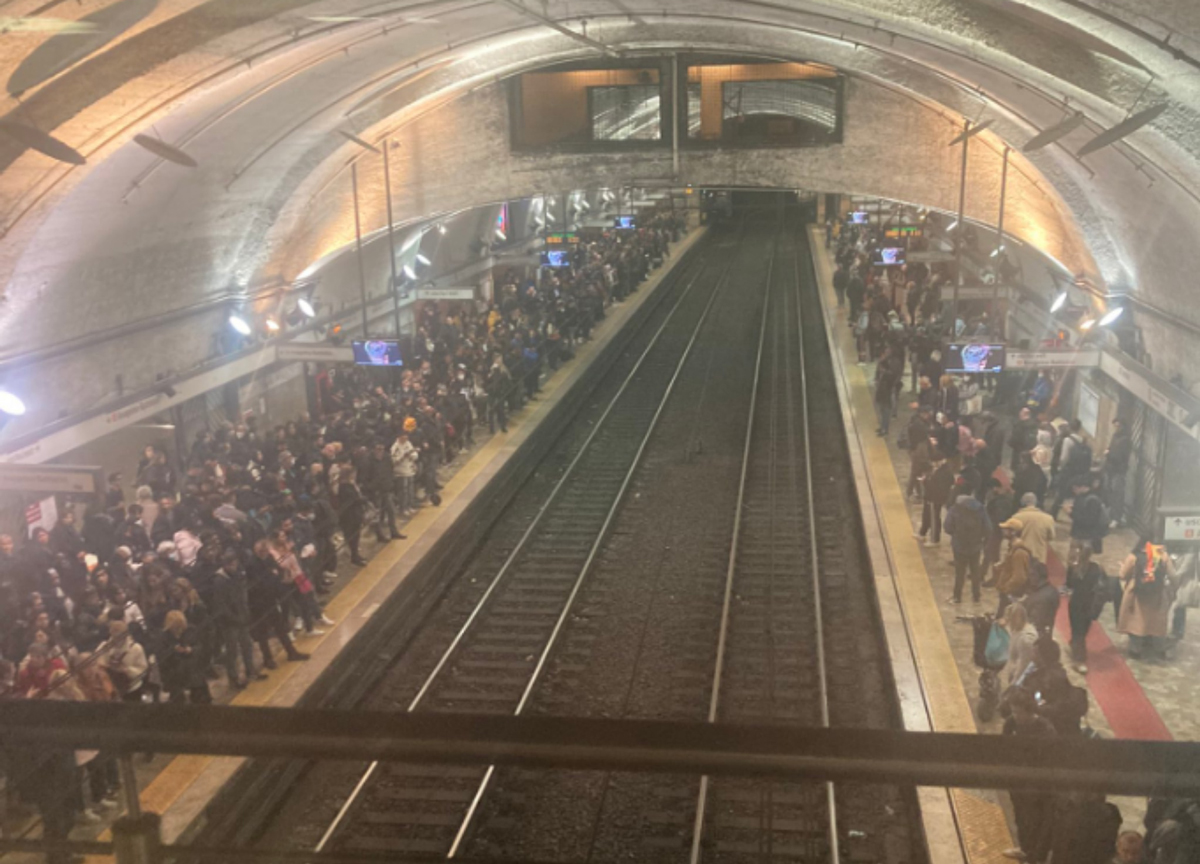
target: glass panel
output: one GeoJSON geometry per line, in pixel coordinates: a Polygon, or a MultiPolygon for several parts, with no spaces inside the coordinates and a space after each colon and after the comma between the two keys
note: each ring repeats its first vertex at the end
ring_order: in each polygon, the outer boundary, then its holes
{"type": "Polygon", "coordinates": [[[722,95],[723,111],[722,138],[736,140],[795,140],[816,142],[837,130],[837,91],[826,84],[801,80],[762,81],[724,82],[722,95]]]}
{"type": "Polygon", "coordinates": [[[636,85],[632,86],[610,86],[589,88],[592,139],[598,141],[658,140],[661,136],[660,89],[658,85],[636,85]]]}

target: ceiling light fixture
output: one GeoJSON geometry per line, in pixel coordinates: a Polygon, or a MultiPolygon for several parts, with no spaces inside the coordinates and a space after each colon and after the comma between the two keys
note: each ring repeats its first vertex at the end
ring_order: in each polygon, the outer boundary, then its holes
{"type": "Polygon", "coordinates": [[[25,404],[21,398],[7,390],[0,390],[0,413],[11,416],[21,416],[25,414],[27,409],[25,404]]]}
{"type": "Polygon", "coordinates": [[[1088,318],[1079,324],[1079,329],[1085,332],[1091,330],[1095,326],[1096,322],[1096,318],[1088,318]]]}
{"type": "Polygon", "coordinates": [[[1052,314],[1060,311],[1064,306],[1068,298],[1068,295],[1066,291],[1061,291],[1050,306],[1050,311],[1052,314]]]}
{"type": "Polygon", "coordinates": [[[306,317],[311,318],[316,317],[316,310],[310,301],[304,298],[300,298],[297,302],[297,307],[306,317]]]}
{"type": "Polygon", "coordinates": [[[232,315],[229,319],[229,323],[235,331],[244,336],[249,336],[252,332],[250,325],[241,317],[237,315],[232,315]]]}
{"type": "Polygon", "coordinates": [[[1099,321],[1099,326],[1105,327],[1115,322],[1124,313],[1124,306],[1117,306],[1107,312],[1099,321]]]}

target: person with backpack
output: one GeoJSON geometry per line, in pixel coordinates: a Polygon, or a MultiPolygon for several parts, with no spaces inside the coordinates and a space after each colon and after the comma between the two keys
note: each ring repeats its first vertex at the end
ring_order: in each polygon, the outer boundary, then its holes
{"type": "Polygon", "coordinates": [[[1174,564],[1163,546],[1152,543],[1149,538],[1141,538],[1122,564],[1120,575],[1123,595],[1118,620],[1118,631],[1129,636],[1128,654],[1131,658],[1140,659],[1148,655],[1158,659],[1166,659],[1165,643],[1169,628],[1169,614],[1176,575],[1174,564]]]}
{"type": "Polygon", "coordinates": [[[1089,485],[1088,478],[1092,470],[1092,450],[1083,433],[1080,420],[1071,420],[1068,433],[1062,440],[1053,484],[1056,491],[1055,501],[1049,510],[1050,515],[1057,519],[1059,511],[1067,499],[1073,496],[1075,483],[1080,480],[1089,485]]]}
{"type": "Polygon", "coordinates": [[[982,565],[982,554],[986,539],[991,530],[990,520],[984,507],[970,492],[965,481],[960,476],[955,485],[957,499],[948,512],[943,526],[946,533],[950,535],[955,567],[955,581],[953,594],[948,600],[955,604],[961,604],[965,578],[969,575],[971,583],[973,602],[981,601],[982,565]]]}
{"type": "Polygon", "coordinates": [[[1200,799],[1180,799],[1153,798],[1149,803],[1144,820],[1146,831],[1145,845],[1146,849],[1145,860],[1154,864],[1192,864],[1200,859],[1200,799]]]}
{"type": "Polygon", "coordinates": [[[1109,529],[1109,513],[1100,496],[1099,489],[1100,482],[1097,476],[1082,476],[1073,481],[1074,502],[1071,514],[1072,521],[1068,559],[1068,563],[1079,561],[1083,550],[1099,555],[1102,550],[1102,542],[1109,529]]]}
{"type": "Polygon", "coordinates": [[[1023,521],[1015,517],[1002,522],[999,526],[1004,538],[1009,541],[1008,553],[995,567],[995,584],[1000,597],[996,617],[1002,617],[1013,601],[1026,593],[1031,569],[1034,563],[1034,558],[1029,548],[1020,540],[1024,527],[1023,521]]]}

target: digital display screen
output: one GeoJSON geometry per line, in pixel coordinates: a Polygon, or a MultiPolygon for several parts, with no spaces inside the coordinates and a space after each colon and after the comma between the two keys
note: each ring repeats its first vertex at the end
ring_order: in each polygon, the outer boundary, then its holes
{"type": "Polygon", "coordinates": [[[901,247],[883,247],[875,250],[873,263],[877,266],[898,266],[905,264],[905,249],[901,247]]]}
{"type": "Polygon", "coordinates": [[[885,229],[885,236],[889,238],[916,237],[923,237],[923,228],[920,226],[898,226],[885,229]]]}
{"type": "Polygon", "coordinates": [[[850,214],[850,220],[852,224],[868,224],[869,220],[869,214],[865,211],[855,211],[850,214]]]}
{"type": "Polygon", "coordinates": [[[559,232],[555,233],[550,233],[546,235],[545,241],[547,245],[555,245],[557,246],[578,244],[581,240],[576,232],[559,232]]]}
{"type": "Polygon", "coordinates": [[[1005,370],[1006,346],[998,344],[967,343],[965,344],[949,344],[944,351],[945,372],[955,374],[997,373],[1005,370]]]}
{"type": "Polygon", "coordinates": [[[636,219],[632,216],[619,216],[614,219],[614,227],[618,229],[636,229],[636,219]]]}
{"type": "Polygon", "coordinates": [[[570,252],[565,250],[552,250],[541,253],[542,266],[554,268],[564,268],[570,266],[570,252]]]}
{"type": "Polygon", "coordinates": [[[355,340],[352,344],[355,363],[361,365],[384,366],[393,366],[398,367],[403,365],[398,342],[391,340],[371,340],[359,341],[355,340]]]}

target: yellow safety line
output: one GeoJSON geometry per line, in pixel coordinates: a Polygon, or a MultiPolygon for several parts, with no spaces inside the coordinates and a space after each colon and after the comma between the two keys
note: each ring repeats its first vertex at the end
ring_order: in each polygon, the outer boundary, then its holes
{"type": "MultiPolygon", "coordinates": [[[[937,599],[918,543],[912,536],[913,524],[885,438],[874,436],[860,436],[859,441],[892,554],[899,594],[909,629],[917,666],[927,697],[934,731],[977,733],[975,720],[939,610],[937,599]]],[[[1000,864],[1006,860],[1000,853],[1015,845],[1001,806],[960,789],[950,790],[964,844],[972,864],[1000,864]]],[[[876,414],[869,383],[858,361],[856,343],[843,313],[838,313],[832,349],[840,352],[850,395],[850,407],[861,428],[875,428],[876,414]]],[[[836,295],[832,287],[832,271],[822,232],[810,227],[810,239],[823,302],[828,310],[836,307],[836,295]]]]}

